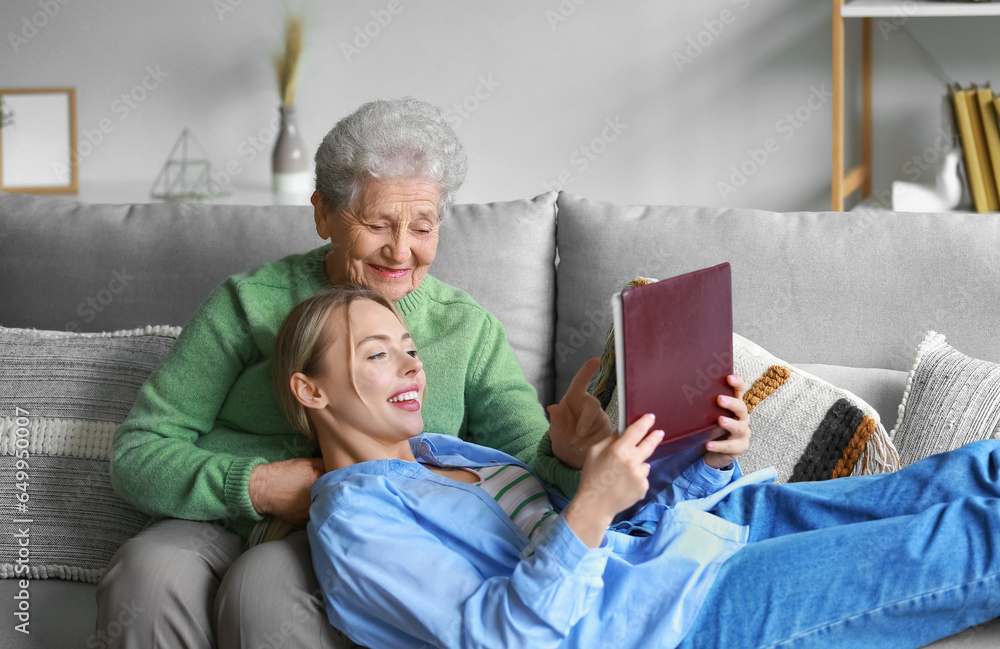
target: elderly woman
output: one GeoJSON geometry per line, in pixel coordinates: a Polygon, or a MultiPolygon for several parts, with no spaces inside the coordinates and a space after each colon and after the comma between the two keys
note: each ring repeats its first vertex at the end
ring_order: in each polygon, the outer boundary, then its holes
{"type": "Polygon", "coordinates": [[[116,644],[134,647],[339,646],[339,634],[325,621],[304,530],[246,550],[246,538],[266,514],[301,528],[308,520],[311,486],[324,470],[315,446],[296,433],[283,416],[269,378],[275,331],[295,304],[334,284],[349,281],[369,287],[398,306],[435,384],[422,410],[427,429],[491,447],[534,465],[542,477],[572,494],[589,440],[610,432],[602,421],[572,431],[549,425],[533,388],[526,381],[500,322],[465,294],[427,274],[435,258],[440,222],[465,176],[467,156],[440,109],[409,98],[367,103],[335,125],[316,152],[316,190],[312,199],[318,235],[331,243],[230,278],[211,294],[184,329],[169,355],[144,386],[128,418],[115,433],[112,484],[121,496],[154,518],[154,522],[120,548],[99,585],[99,629],[116,644]]]}

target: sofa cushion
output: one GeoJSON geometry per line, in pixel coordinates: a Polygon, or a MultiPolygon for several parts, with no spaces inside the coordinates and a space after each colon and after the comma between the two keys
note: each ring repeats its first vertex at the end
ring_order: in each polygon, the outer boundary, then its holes
{"type": "Polygon", "coordinates": [[[927,329],[947,330],[953,343],[975,357],[1000,363],[1000,349],[995,340],[996,322],[1000,321],[1000,258],[995,249],[1000,237],[1000,214],[901,214],[889,212],[823,212],[777,213],[753,210],[702,207],[626,205],[588,200],[565,192],[559,195],[557,233],[559,252],[557,302],[556,397],[561,395],[585,359],[600,355],[610,317],[609,297],[636,276],[669,277],[728,261],[732,266],[734,330],[791,363],[820,363],[856,367],[877,367],[907,371],[912,363],[912,351],[927,329]]]}
{"type": "Polygon", "coordinates": [[[734,369],[745,381],[748,389],[744,398],[750,410],[750,424],[753,435],[749,449],[739,461],[746,473],[772,465],[777,470],[779,483],[888,472],[899,469],[899,457],[875,409],[859,397],[795,366],[791,366],[742,336],[734,334],[734,369]]]}
{"type": "Polygon", "coordinates": [[[500,319],[528,380],[536,389],[543,406],[553,402],[555,378],[553,359],[555,335],[556,193],[550,192],[528,200],[518,200],[485,204],[462,204],[454,206],[442,223],[438,252],[431,271],[435,277],[467,292],[481,305],[500,319]]]}
{"type": "MultiPolygon", "coordinates": [[[[216,286],[230,276],[292,253],[300,253],[319,246],[311,206],[240,206],[216,204],[158,203],[135,205],[93,205],[59,198],[0,193],[0,279],[0,326],[96,332],[129,329],[155,324],[183,325],[216,286]]],[[[543,403],[551,403],[554,388],[553,355],[555,311],[555,193],[549,192],[533,199],[454,206],[442,221],[439,248],[430,274],[464,290],[502,321],[529,382],[535,386],[543,403]]]]}
{"type": "Polygon", "coordinates": [[[316,233],[311,208],[296,206],[249,207],[211,204],[159,203],[127,205],[87,204],[54,197],[0,194],[0,230],[6,235],[0,257],[0,276],[10,288],[0,291],[0,326],[94,332],[130,329],[153,324],[183,325],[215,287],[228,277],[292,253],[301,253],[323,244],[316,233]]]}
{"type": "Polygon", "coordinates": [[[930,331],[917,349],[914,364],[908,378],[897,424],[892,434],[904,466],[930,455],[951,450],[974,441],[992,438],[1000,439],[1000,364],[974,359],[952,348],[945,340],[945,335],[930,331]]]}
{"type": "Polygon", "coordinates": [[[55,578],[96,583],[119,545],[137,533],[149,519],[115,494],[110,483],[110,459],[114,430],[127,415],[141,385],[171,347],[179,330],[170,326],[102,334],[85,334],[5,328],[0,327],[0,500],[17,508],[0,523],[0,578],[55,578]]]}
{"type": "Polygon", "coordinates": [[[860,368],[823,364],[795,364],[796,368],[813,375],[833,385],[851,392],[872,406],[879,414],[879,418],[885,425],[889,425],[897,420],[899,407],[905,388],[908,373],[904,371],[879,368],[860,368]]]}

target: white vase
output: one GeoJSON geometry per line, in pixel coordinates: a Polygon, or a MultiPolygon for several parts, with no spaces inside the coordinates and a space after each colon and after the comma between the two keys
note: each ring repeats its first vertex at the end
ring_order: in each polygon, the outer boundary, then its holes
{"type": "Polygon", "coordinates": [[[272,192],[280,194],[311,194],[314,188],[314,183],[309,162],[309,156],[299,130],[294,106],[280,106],[281,121],[272,156],[272,192]]]}
{"type": "Polygon", "coordinates": [[[961,203],[963,188],[959,168],[962,152],[960,148],[951,148],[944,154],[942,166],[932,186],[902,181],[894,181],[892,185],[892,207],[895,212],[947,212],[955,209],[961,203]]]}

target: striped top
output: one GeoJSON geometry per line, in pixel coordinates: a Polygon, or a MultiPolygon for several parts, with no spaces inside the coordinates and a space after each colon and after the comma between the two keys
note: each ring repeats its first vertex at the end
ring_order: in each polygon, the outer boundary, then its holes
{"type": "Polygon", "coordinates": [[[555,521],[556,513],[551,506],[541,482],[528,471],[518,465],[510,464],[497,464],[483,467],[468,467],[481,478],[477,484],[493,497],[516,525],[531,539],[543,526],[546,521],[555,521]]]}

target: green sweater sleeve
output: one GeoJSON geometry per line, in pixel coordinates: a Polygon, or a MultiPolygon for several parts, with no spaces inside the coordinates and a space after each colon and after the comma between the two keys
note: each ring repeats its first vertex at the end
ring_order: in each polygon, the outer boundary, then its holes
{"type": "Polygon", "coordinates": [[[574,494],[579,482],[579,472],[568,467],[552,455],[547,433],[548,421],[534,388],[527,381],[513,349],[508,342],[505,329],[496,317],[487,312],[487,323],[482,329],[473,357],[478,360],[471,369],[471,378],[467,384],[466,403],[470,441],[502,451],[534,466],[542,479],[556,486],[570,497],[574,494]]]}
{"type": "Polygon", "coordinates": [[[248,493],[249,476],[253,468],[267,460],[244,446],[240,455],[200,447],[198,443],[209,432],[218,440],[247,433],[229,430],[217,418],[229,392],[243,371],[259,354],[237,294],[237,286],[231,280],[218,287],[185,327],[171,351],[143,386],[129,415],[115,432],[111,470],[112,485],[120,495],[139,509],[153,516],[205,520],[227,519],[244,527],[262,518],[253,508],[248,493]]]}
{"type": "Polygon", "coordinates": [[[551,445],[551,440],[547,431],[539,442],[534,464],[535,471],[546,480],[557,487],[570,499],[575,495],[579,485],[581,474],[580,470],[573,469],[554,456],[551,445]]]}

